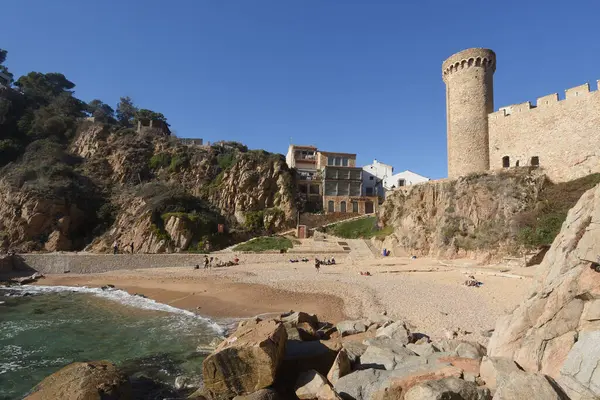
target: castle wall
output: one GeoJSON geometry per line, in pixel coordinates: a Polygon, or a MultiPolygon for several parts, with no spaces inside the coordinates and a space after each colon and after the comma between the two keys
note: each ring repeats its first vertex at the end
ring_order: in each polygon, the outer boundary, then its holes
{"type": "Polygon", "coordinates": [[[503,168],[503,157],[509,156],[510,167],[515,167],[518,160],[520,166],[529,166],[532,162],[532,157],[538,157],[540,166],[551,180],[558,182],[570,180],[600,171],[600,91],[596,90],[591,92],[587,84],[566,90],[566,98],[559,101],[557,93],[538,98],[535,107],[528,102],[505,107],[488,115],[489,152],[490,170],[503,168]]]}

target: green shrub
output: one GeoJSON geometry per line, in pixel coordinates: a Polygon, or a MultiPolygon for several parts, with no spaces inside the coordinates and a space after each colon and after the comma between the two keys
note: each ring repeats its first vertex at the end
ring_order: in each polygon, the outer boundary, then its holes
{"type": "Polygon", "coordinates": [[[260,231],[264,230],[264,213],[263,209],[258,211],[250,211],[245,214],[245,221],[244,225],[246,229],[253,232],[260,231]]]}
{"type": "Polygon", "coordinates": [[[171,163],[171,157],[169,154],[165,153],[160,153],[152,156],[149,162],[149,167],[154,170],[158,170],[159,169],[168,167],[171,163]]]}
{"type": "Polygon", "coordinates": [[[275,236],[271,237],[261,237],[253,239],[248,242],[239,245],[233,248],[234,251],[240,251],[259,252],[273,250],[286,250],[292,248],[293,244],[291,240],[287,238],[279,236],[275,236]]]}
{"type": "Polygon", "coordinates": [[[227,152],[225,153],[219,154],[217,157],[217,163],[222,171],[228,170],[235,162],[235,154],[232,152],[227,152]]]}
{"type": "Polygon", "coordinates": [[[172,173],[176,173],[180,172],[183,168],[185,168],[189,166],[189,157],[187,154],[183,153],[184,154],[175,154],[171,159],[169,170],[172,173]]]}

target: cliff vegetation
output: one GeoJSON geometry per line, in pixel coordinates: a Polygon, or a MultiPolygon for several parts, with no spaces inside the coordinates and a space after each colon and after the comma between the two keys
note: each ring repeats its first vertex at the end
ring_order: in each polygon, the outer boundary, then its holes
{"type": "Polygon", "coordinates": [[[546,251],[559,232],[567,214],[584,192],[600,182],[600,173],[565,183],[551,183],[540,169],[519,168],[499,172],[473,174],[453,180],[443,180],[397,190],[390,194],[381,208],[379,216],[380,223],[393,229],[393,233],[381,242],[382,247],[395,250],[396,254],[430,255],[444,257],[474,257],[486,260],[501,258],[507,256],[519,257],[546,251]]]}
{"type": "MultiPolygon", "coordinates": [[[[85,250],[100,252],[111,251],[116,240],[122,251],[147,252],[198,251],[213,250],[256,235],[275,232],[292,222],[296,212],[293,177],[282,155],[247,149],[245,145],[234,142],[221,142],[208,146],[186,145],[168,132],[168,120],[162,113],[136,106],[130,97],[122,97],[115,108],[97,99],[86,103],[74,95],[75,84],[59,73],[32,72],[13,81],[9,87],[0,86],[0,248],[21,251],[85,250]],[[153,120],[153,126],[138,129],[138,122],[148,125],[153,120]],[[218,232],[218,224],[226,226],[223,233],[218,232]]],[[[1,50],[0,67],[6,72],[6,52],[1,50]]]]}

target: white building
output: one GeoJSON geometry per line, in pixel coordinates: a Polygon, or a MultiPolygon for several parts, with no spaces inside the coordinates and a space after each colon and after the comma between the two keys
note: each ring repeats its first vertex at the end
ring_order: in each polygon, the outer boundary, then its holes
{"type": "Polygon", "coordinates": [[[390,176],[384,180],[384,186],[387,190],[391,190],[403,186],[407,186],[425,182],[429,181],[430,179],[421,175],[420,175],[408,170],[401,172],[390,176]]]}
{"type": "Polygon", "coordinates": [[[384,197],[385,195],[384,184],[385,180],[393,175],[393,167],[389,165],[374,160],[373,163],[362,167],[363,169],[363,196],[377,196],[384,197]]]}

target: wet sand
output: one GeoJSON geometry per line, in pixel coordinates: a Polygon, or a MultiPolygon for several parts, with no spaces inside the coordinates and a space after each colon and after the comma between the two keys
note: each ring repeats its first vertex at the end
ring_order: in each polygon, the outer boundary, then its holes
{"type": "Polygon", "coordinates": [[[139,293],[159,302],[175,307],[192,311],[200,315],[214,319],[251,317],[265,313],[283,312],[291,310],[300,310],[318,315],[321,321],[337,322],[346,319],[343,301],[335,296],[320,294],[307,294],[276,289],[257,284],[237,283],[221,277],[202,276],[197,278],[177,276],[144,277],[142,271],[125,271],[116,273],[69,275],[49,275],[38,281],[35,285],[62,286],[76,286],[99,287],[110,284],[131,294],[139,293]]]}

